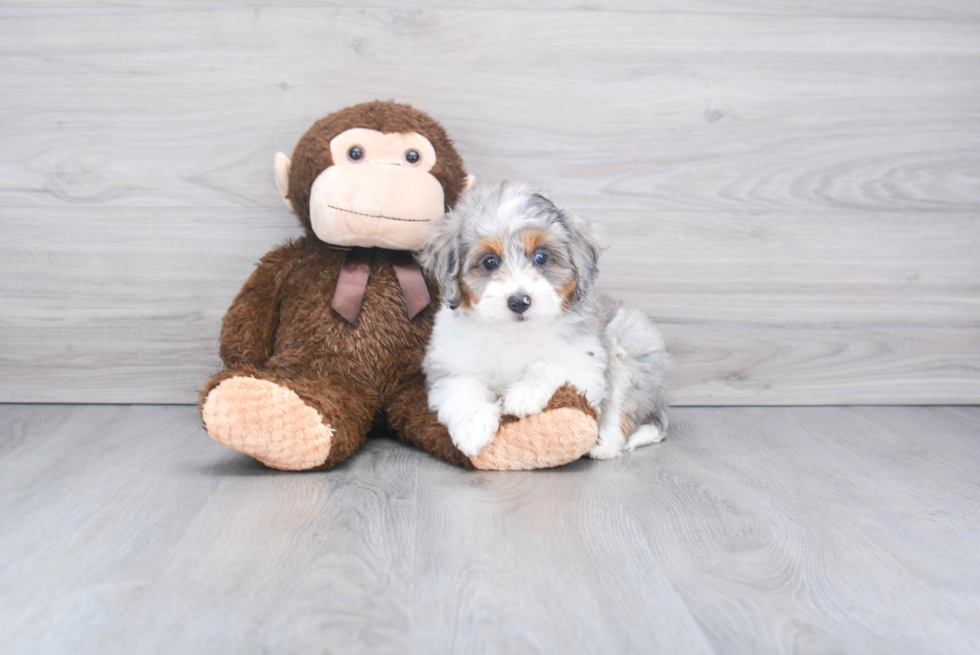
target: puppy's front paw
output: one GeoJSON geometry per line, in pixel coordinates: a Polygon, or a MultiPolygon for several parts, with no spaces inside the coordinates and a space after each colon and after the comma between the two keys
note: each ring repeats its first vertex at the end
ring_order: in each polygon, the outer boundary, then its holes
{"type": "Polygon", "coordinates": [[[504,398],[503,409],[504,413],[523,418],[530,415],[539,414],[548,404],[555,390],[543,384],[532,382],[519,382],[511,385],[504,398]]]}
{"type": "Polygon", "coordinates": [[[489,404],[475,410],[457,424],[450,432],[454,445],[467,456],[472,457],[480,454],[486,446],[492,442],[499,427],[500,417],[500,411],[498,406],[489,404]]]}
{"type": "Polygon", "coordinates": [[[589,451],[589,456],[594,459],[601,460],[612,459],[622,454],[622,445],[613,441],[604,441],[600,436],[600,441],[589,451]]]}

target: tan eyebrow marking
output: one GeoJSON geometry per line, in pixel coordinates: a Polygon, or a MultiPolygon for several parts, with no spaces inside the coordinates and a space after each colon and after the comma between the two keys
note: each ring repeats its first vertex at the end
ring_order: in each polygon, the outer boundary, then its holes
{"type": "Polygon", "coordinates": [[[549,235],[546,231],[535,228],[527,230],[523,233],[522,238],[525,248],[526,253],[530,255],[548,241],[551,239],[549,235]]]}
{"type": "Polygon", "coordinates": [[[474,250],[477,251],[483,250],[494,254],[498,257],[502,257],[504,248],[502,240],[497,236],[491,236],[480,240],[474,246],[474,250]]]}

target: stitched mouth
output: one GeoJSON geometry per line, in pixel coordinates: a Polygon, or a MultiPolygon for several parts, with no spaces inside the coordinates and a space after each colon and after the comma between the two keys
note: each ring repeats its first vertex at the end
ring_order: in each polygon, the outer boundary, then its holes
{"type": "Polygon", "coordinates": [[[414,219],[391,217],[380,215],[374,215],[355,211],[331,205],[326,205],[330,208],[336,210],[361,216],[394,221],[407,222],[432,222],[428,219],[414,219]]]}

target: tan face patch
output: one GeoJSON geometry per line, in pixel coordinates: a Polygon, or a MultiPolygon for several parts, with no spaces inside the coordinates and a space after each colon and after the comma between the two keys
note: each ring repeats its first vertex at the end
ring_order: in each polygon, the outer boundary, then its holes
{"type": "Polygon", "coordinates": [[[562,299],[562,310],[566,311],[571,307],[573,300],[573,295],[577,287],[576,279],[575,279],[574,275],[569,277],[568,282],[557,290],[562,299]]]}
{"type": "Polygon", "coordinates": [[[473,305],[479,302],[479,298],[474,296],[470,289],[462,279],[458,282],[460,297],[460,306],[467,310],[472,309],[473,305]]]}
{"type": "Polygon", "coordinates": [[[529,255],[533,254],[536,250],[545,244],[550,238],[549,234],[545,231],[540,229],[527,229],[522,235],[522,240],[525,248],[525,252],[529,255]]]}
{"type": "Polygon", "coordinates": [[[498,236],[490,236],[482,239],[474,244],[472,250],[475,252],[483,252],[495,254],[498,258],[503,258],[504,245],[502,239],[498,236]]]}

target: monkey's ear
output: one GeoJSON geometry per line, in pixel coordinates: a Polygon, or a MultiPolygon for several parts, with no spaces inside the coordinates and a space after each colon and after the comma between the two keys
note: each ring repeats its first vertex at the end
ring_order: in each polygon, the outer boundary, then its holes
{"type": "Polygon", "coordinates": [[[274,162],[275,178],[277,187],[285,204],[290,211],[294,210],[292,203],[288,197],[290,164],[290,160],[288,156],[281,152],[276,154],[274,162]]]}
{"type": "Polygon", "coordinates": [[[461,298],[459,285],[460,257],[460,240],[462,223],[455,212],[450,212],[433,224],[426,242],[418,253],[418,260],[421,266],[433,275],[440,287],[445,302],[454,310],[459,305],[461,298]]]}
{"type": "Polygon", "coordinates": [[[469,191],[475,186],[476,182],[476,177],[470,174],[467,174],[465,179],[464,186],[464,191],[469,191]]]}

